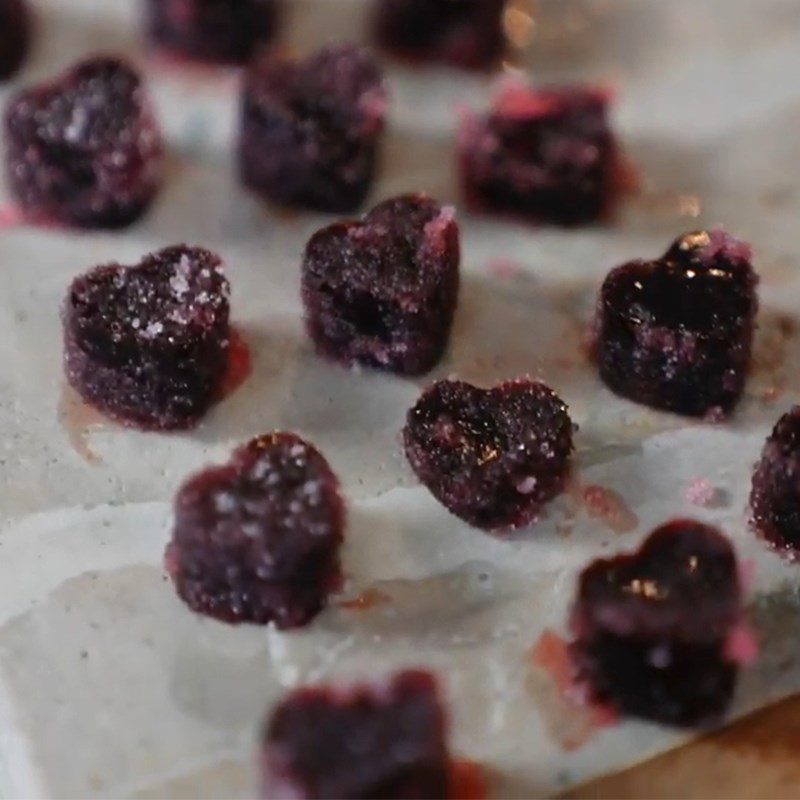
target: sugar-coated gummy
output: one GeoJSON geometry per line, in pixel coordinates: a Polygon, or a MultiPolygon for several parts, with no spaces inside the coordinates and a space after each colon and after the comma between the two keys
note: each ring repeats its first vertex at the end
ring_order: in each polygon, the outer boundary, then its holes
{"type": "Polygon", "coordinates": [[[442,62],[458,67],[474,69],[490,67],[499,61],[506,47],[506,41],[503,25],[504,0],[375,0],[374,35],[383,49],[401,58],[424,62],[442,62]]]}
{"type": "Polygon", "coordinates": [[[435,679],[428,672],[406,671],[397,674],[383,684],[336,687],[301,688],[290,693],[273,711],[264,729],[262,756],[262,797],[271,800],[279,798],[339,798],[343,800],[374,798],[413,800],[435,800],[449,797],[449,758],[446,740],[446,720],[435,679]]]}
{"type": "Polygon", "coordinates": [[[229,329],[229,286],[219,257],[205,250],[184,245],[171,247],[148,256],[137,266],[105,265],[77,277],[69,288],[63,310],[65,373],[71,385],[93,406],[124,423],[148,429],[173,429],[193,426],[219,396],[228,363],[229,329]]]}
{"type": "Polygon", "coordinates": [[[444,208],[425,195],[407,195],[384,201],[360,220],[335,223],[315,233],[306,247],[302,269],[302,293],[308,331],[320,354],[349,365],[358,364],[403,374],[417,374],[427,371],[440,359],[448,340],[457,303],[460,253],[458,227],[451,208],[444,208]]]}
{"type": "Polygon", "coordinates": [[[718,530],[699,522],[683,518],[664,525],[652,532],[637,552],[593,561],[580,575],[571,621],[574,637],[571,651],[581,680],[587,683],[593,700],[612,705],[619,713],[679,726],[694,726],[718,719],[730,704],[739,668],[726,645],[733,631],[743,623],[742,590],[736,558],[730,542],[718,530]]]}
{"type": "Polygon", "coordinates": [[[489,530],[520,527],[535,520],[543,505],[563,490],[568,476],[572,441],[572,424],[563,401],[544,383],[519,378],[486,390],[461,381],[442,380],[428,389],[408,413],[403,435],[406,455],[418,478],[446,508],[472,525],[489,530]]]}
{"type": "Polygon", "coordinates": [[[618,147],[608,121],[609,93],[597,88],[574,86],[536,89],[516,82],[507,85],[499,91],[488,113],[481,115],[470,112],[463,113],[458,136],[458,155],[461,183],[467,203],[479,210],[561,225],[585,224],[598,220],[611,210],[619,181],[619,158],[618,147]]]}
{"type": "Polygon", "coordinates": [[[239,170],[243,183],[266,199],[283,204],[333,212],[348,212],[360,207],[372,183],[384,121],[386,95],[381,72],[367,51],[352,45],[340,45],[325,48],[301,62],[275,56],[256,59],[247,72],[242,95],[239,146],[239,170]]]}
{"type": "Polygon", "coordinates": [[[147,29],[151,40],[169,51],[184,57],[204,62],[245,63],[259,47],[267,45],[272,39],[277,28],[280,0],[147,0],[147,29]]]}
{"type": "Polygon", "coordinates": [[[642,404],[691,416],[728,415],[742,395],[750,362],[757,301],[756,291],[757,277],[751,265],[750,247],[721,230],[689,232],[678,238],[661,258],[651,261],[634,260],[611,271],[603,283],[598,303],[596,325],[596,353],[601,378],[614,392],[642,404]]]}
{"type": "Polygon", "coordinates": [[[47,221],[89,228],[117,228],[132,224],[149,207],[161,183],[163,168],[162,138],[147,94],[137,70],[119,58],[96,56],[79,62],[54,80],[22,91],[11,99],[5,112],[6,166],[11,193],[27,215],[47,221]]]}
{"type": "Polygon", "coordinates": [[[31,33],[31,16],[27,0],[0,0],[0,81],[9,78],[19,69],[29,49],[31,33]]]}
{"type": "Polygon", "coordinates": [[[281,629],[306,625],[326,604],[328,596],[340,583],[339,551],[342,543],[345,511],[336,477],[325,458],[312,445],[294,434],[279,432],[260,436],[236,450],[227,464],[205,469],[188,479],[176,495],[174,527],[164,560],[180,597],[194,611],[231,623],[274,624],[281,629]]]}
{"type": "Polygon", "coordinates": [[[792,561],[800,560],[800,406],[795,406],[779,419],[764,446],[760,460],[754,471],[750,499],[753,524],[757,533],[783,556],[792,561]]]}

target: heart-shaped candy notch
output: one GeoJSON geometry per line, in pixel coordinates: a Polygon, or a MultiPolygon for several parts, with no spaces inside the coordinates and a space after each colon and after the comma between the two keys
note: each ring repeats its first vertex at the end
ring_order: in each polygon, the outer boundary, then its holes
{"type": "Polygon", "coordinates": [[[764,446],[761,458],[753,474],[750,501],[752,512],[752,523],[758,535],[789,561],[800,562],[800,406],[795,406],[780,418],[764,446]]]}
{"type": "Polygon", "coordinates": [[[340,584],[339,550],[342,542],[345,514],[337,479],[324,457],[310,444],[292,433],[271,433],[255,439],[235,451],[227,465],[207,468],[186,481],[175,498],[175,519],[171,543],[167,547],[165,562],[180,597],[195,611],[232,623],[275,623],[280,629],[304,625],[326,605],[328,594],[340,584]]]}
{"type": "Polygon", "coordinates": [[[228,363],[229,331],[229,287],[220,258],[207,250],[180,245],[149,255],[137,266],[108,265],[97,267],[72,281],[63,308],[65,370],[68,381],[88,403],[121,422],[146,429],[175,429],[193,426],[219,396],[228,363]]]}
{"type": "Polygon", "coordinates": [[[587,683],[594,700],[610,704],[621,713],[678,725],[695,725],[720,717],[731,700],[742,656],[733,643],[749,635],[743,621],[742,588],[735,554],[729,540],[714,528],[686,518],[666,524],[653,531],[637,552],[592,562],[581,574],[570,621],[575,639],[571,649],[580,678],[587,683]]]}
{"type": "Polygon", "coordinates": [[[371,185],[377,161],[379,140],[384,126],[386,93],[380,68],[366,51],[351,44],[325,48],[304,61],[291,61],[271,54],[254,60],[247,73],[243,89],[239,149],[239,165],[242,182],[267,200],[288,205],[342,213],[353,211],[361,205],[371,185]]]}
{"type": "Polygon", "coordinates": [[[31,28],[30,12],[28,6],[28,0],[0,0],[0,80],[6,79],[15,73],[22,63],[29,48],[31,28]]]}
{"type": "Polygon", "coordinates": [[[452,210],[423,195],[408,195],[384,201],[359,221],[340,222],[316,232],[306,247],[302,270],[302,292],[308,332],[321,354],[348,365],[358,364],[402,374],[421,374],[435,365],[446,348],[457,303],[460,253],[458,227],[452,210]]]}
{"type": "Polygon", "coordinates": [[[135,69],[121,60],[108,57],[95,57],[78,63],[53,81],[21,92],[12,99],[6,111],[7,170],[12,193],[26,214],[36,219],[89,228],[118,228],[132,223],[147,209],[161,184],[163,168],[163,152],[161,135],[141,79],[135,69]]]}
{"type": "Polygon", "coordinates": [[[543,505],[563,490],[569,471],[573,427],[564,402],[544,383],[519,378],[486,390],[460,381],[441,380],[427,390],[409,412],[403,433],[406,455],[418,478],[446,508],[472,525],[489,530],[518,528],[535,520],[543,505]]]}
{"type": "Polygon", "coordinates": [[[729,414],[742,394],[750,361],[757,302],[757,277],[751,264],[750,247],[719,229],[686,234],[677,239],[662,258],[652,261],[633,261],[611,271],[602,286],[597,310],[596,329],[596,353],[601,378],[615,393],[640,403],[686,415],[719,417],[729,414]]]}

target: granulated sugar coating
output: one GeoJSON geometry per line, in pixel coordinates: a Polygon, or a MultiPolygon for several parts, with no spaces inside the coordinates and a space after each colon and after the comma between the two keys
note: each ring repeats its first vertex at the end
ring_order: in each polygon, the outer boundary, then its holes
{"type": "Polygon", "coordinates": [[[0,0],[0,80],[6,79],[15,73],[20,66],[29,48],[31,29],[30,14],[26,0],[0,0]]]}
{"type": "Polygon", "coordinates": [[[382,202],[360,221],[340,222],[318,231],[308,243],[303,260],[302,291],[308,331],[320,353],[345,364],[359,364],[402,374],[419,374],[432,368],[444,352],[452,325],[458,294],[460,250],[458,228],[452,208],[443,208],[425,195],[407,195],[382,202]]]}
{"type": "Polygon", "coordinates": [[[121,422],[146,429],[186,428],[196,423],[219,395],[228,362],[229,328],[229,287],[219,256],[202,249],[179,245],[154,253],[135,266],[102,265],[75,279],[69,289],[63,311],[65,369],[68,380],[87,402],[121,422]]]}
{"type": "Polygon", "coordinates": [[[442,800],[451,796],[449,782],[449,759],[446,741],[446,721],[434,677],[427,672],[407,671],[396,675],[384,685],[360,685],[344,688],[336,687],[302,688],[289,694],[273,712],[265,727],[262,755],[262,798],[278,798],[382,798],[442,800]]]}
{"type": "Polygon", "coordinates": [[[311,445],[292,433],[272,433],[256,438],[234,452],[228,464],[205,469],[189,479],[176,495],[174,529],[164,560],[180,597],[195,611],[232,623],[275,623],[280,629],[305,625],[326,605],[328,594],[337,588],[340,581],[339,550],[342,543],[345,512],[337,479],[323,456],[311,445]]]}
{"type": "Polygon", "coordinates": [[[325,48],[304,61],[292,61],[275,55],[255,60],[248,71],[243,88],[239,148],[239,169],[243,183],[267,199],[281,203],[324,211],[345,212],[355,210],[362,202],[371,185],[376,165],[380,135],[383,131],[386,94],[380,69],[366,51],[351,44],[325,48]]]}
{"type": "Polygon", "coordinates": [[[490,67],[500,59],[506,47],[506,40],[503,28],[504,0],[395,0],[377,0],[374,24],[376,39],[385,50],[401,58],[417,61],[436,61],[471,69],[490,67]]]}
{"type": "Polygon", "coordinates": [[[158,45],[178,55],[202,61],[229,63],[245,63],[257,48],[270,42],[277,27],[279,1],[274,0],[186,0],[147,0],[147,24],[149,36],[158,45]]]}
{"type": "Polygon", "coordinates": [[[780,418],[766,442],[761,457],[753,475],[750,502],[753,524],[758,534],[782,555],[793,561],[800,559],[800,406],[795,406],[780,418]]]}
{"type": "Polygon", "coordinates": [[[464,113],[459,132],[458,147],[461,182],[467,202],[476,209],[564,225],[585,224],[596,220],[609,211],[616,195],[619,166],[618,148],[608,122],[609,94],[603,90],[581,87],[535,89],[515,82],[507,84],[499,93],[487,115],[478,116],[471,112],[464,113]]]}
{"type": "Polygon", "coordinates": [[[422,482],[446,508],[472,525],[489,530],[520,527],[534,521],[542,506],[563,490],[569,470],[569,459],[572,448],[572,425],[564,402],[545,384],[525,379],[506,382],[487,390],[459,381],[441,380],[427,390],[408,413],[404,434],[405,451],[412,468],[422,482]]]}
{"type": "Polygon", "coordinates": [[[655,530],[636,553],[593,561],[580,575],[571,623],[575,640],[571,649],[581,680],[587,682],[594,700],[612,705],[619,713],[670,724],[692,726],[714,720],[724,713],[732,699],[742,647],[731,647],[729,642],[749,635],[743,621],[742,589],[735,554],[729,541],[715,529],[693,520],[676,520],[655,530]]]}
{"type": "Polygon", "coordinates": [[[636,402],[690,416],[724,417],[733,409],[742,394],[750,361],[757,301],[757,277],[751,265],[750,247],[720,230],[692,232],[678,238],[663,257],[652,261],[635,260],[611,271],[604,282],[598,303],[596,326],[596,354],[601,378],[613,391],[636,402]]]}
{"type": "Polygon", "coordinates": [[[118,59],[109,57],[92,57],[73,66],[54,81],[21,92],[10,101],[5,114],[7,172],[11,192],[28,216],[45,221],[90,228],[113,228],[127,226],[141,216],[153,199],[162,181],[163,160],[161,135],[141,79],[133,67],[118,59]]]}

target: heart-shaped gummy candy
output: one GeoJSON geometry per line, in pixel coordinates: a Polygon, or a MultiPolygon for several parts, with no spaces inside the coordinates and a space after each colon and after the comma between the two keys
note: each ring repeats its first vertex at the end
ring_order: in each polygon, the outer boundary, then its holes
{"type": "Polygon", "coordinates": [[[458,227],[451,211],[423,194],[401,196],[381,203],[359,221],[338,222],[317,232],[307,244],[303,263],[302,290],[308,331],[321,354],[346,364],[359,364],[404,374],[416,374],[428,370],[439,360],[446,346],[457,302],[460,252],[458,227]]]}
{"type": "Polygon", "coordinates": [[[453,513],[475,526],[486,529],[515,528],[532,522],[544,504],[562,491],[569,472],[569,459],[572,448],[572,425],[564,402],[544,383],[521,379],[503,383],[491,389],[484,389],[459,381],[441,380],[427,390],[408,413],[404,434],[405,452],[415,473],[441,503],[453,513]]]}
{"type": "Polygon", "coordinates": [[[757,299],[755,289],[758,280],[752,267],[750,247],[721,231],[688,233],[677,240],[662,258],[652,261],[634,261],[614,269],[604,281],[597,310],[596,350],[601,378],[615,392],[643,404],[687,415],[727,414],[742,394],[750,360],[757,299]]]}
{"type": "Polygon", "coordinates": [[[735,554],[729,541],[715,529],[693,520],[676,520],[655,530],[637,552],[592,562],[580,575],[571,623],[575,639],[571,649],[581,678],[587,682],[594,698],[614,706],[620,712],[673,724],[693,725],[719,716],[726,709],[733,692],[740,658],[731,645],[736,631],[743,632],[742,590],[735,554]]]}
{"type": "Polygon", "coordinates": [[[148,256],[137,266],[108,265],[98,267],[75,279],[67,294],[63,314],[66,376],[75,389],[90,403],[120,421],[148,429],[186,428],[196,422],[218,397],[228,362],[229,328],[229,287],[219,257],[204,249],[176,245],[148,256]]]}
{"type": "Polygon", "coordinates": [[[176,495],[174,530],[166,555],[166,563],[180,597],[194,610],[229,622],[276,623],[281,629],[306,623],[325,605],[328,593],[337,587],[340,579],[339,552],[343,537],[344,509],[335,476],[324,457],[311,445],[291,433],[272,433],[255,439],[235,451],[229,463],[204,470],[189,479],[176,495]]]}
{"type": "Polygon", "coordinates": [[[161,135],[141,78],[133,67],[117,58],[93,57],[75,65],[51,82],[22,91],[11,100],[6,112],[7,169],[12,193],[29,216],[84,227],[121,227],[129,224],[139,217],[149,205],[160,186],[163,169],[163,152],[161,135]]]}

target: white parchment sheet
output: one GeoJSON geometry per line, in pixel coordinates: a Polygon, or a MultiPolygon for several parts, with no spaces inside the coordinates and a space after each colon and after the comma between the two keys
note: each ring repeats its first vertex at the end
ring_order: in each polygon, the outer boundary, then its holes
{"type": "MultiPolygon", "coordinates": [[[[692,514],[724,527],[743,558],[754,559],[753,619],[765,650],[757,666],[744,675],[732,714],[737,715],[800,688],[798,573],[756,542],[744,524],[750,469],[773,422],[799,397],[800,344],[782,321],[800,315],[800,3],[791,0],[539,0],[528,62],[537,81],[604,80],[618,89],[615,124],[642,177],[642,193],[627,200],[615,225],[579,230],[538,229],[459,213],[463,236],[463,289],[450,353],[433,375],[418,381],[341,370],[315,358],[303,333],[298,295],[300,253],[308,236],[330,218],[266,209],[236,186],[231,160],[238,76],[231,71],[180,70],[148,55],[139,41],[135,0],[36,0],[41,27],[34,57],[12,87],[41,78],[95,48],[128,53],[146,70],[169,141],[169,173],[163,193],[148,218],[124,234],[89,234],[11,226],[0,231],[0,789],[2,796],[246,796],[254,791],[253,757],[260,718],[273,701],[296,682],[373,676],[402,665],[426,665],[440,671],[451,708],[453,749],[486,765],[495,797],[544,795],[676,745],[682,735],[651,725],[625,721],[567,753],[549,731],[531,680],[530,649],[547,626],[562,633],[577,571],[592,557],[632,548],[653,526],[677,514],[692,514]],[[223,460],[234,445],[273,428],[294,429],[318,444],[340,474],[351,512],[344,558],[348,598],[375,587],[392,600],[360,612],[333,606],[305,630],[286,634],[255,627],[229,627],[196,617],[178,601],[161,565],[174,489],[185,476],[209,461],[223,460]],[[99,262],[135,262],[146,252],[179,241],[206,245],[225,257],[233,289],[233,319],[253,350],[253,376],[194,432],[176,435],[142,434],[108,424],[93,426],[81,441],[73,398],[63,392],[59,303],[72,276],[99,262]],[[580,332],[605,271],[630,257],[657,255],[682,231],[718,222],[752,243],[763,279],[756,365],[742,406],[726,425],[697,424],[641,408],[611,396],[579,354],[580,332]],[[488,537],[448,515],[411,476],[396,441],[406,410],[430,378],[453,374],[483,384],[524,373],[542,376],[565,398],[580,429],[576,439],[579,478],[617,492],[639,523],[622,535],[560,498],[536,527],[505,540],[488,537]],[[704,477],[718,490],[713,507],[695,508],[685,498],[686,486],[704,477]]],[[[459,206],[452,171],[452,140],[457,106],[486,103],[488,80],[447,71],[389,69],[393,101],[383,169],[372,200],[417,189],[459,206]]],[[[357,34],[367,6],[357,1],[290,2],[285,39],[299,51],[357,34]]]]}

